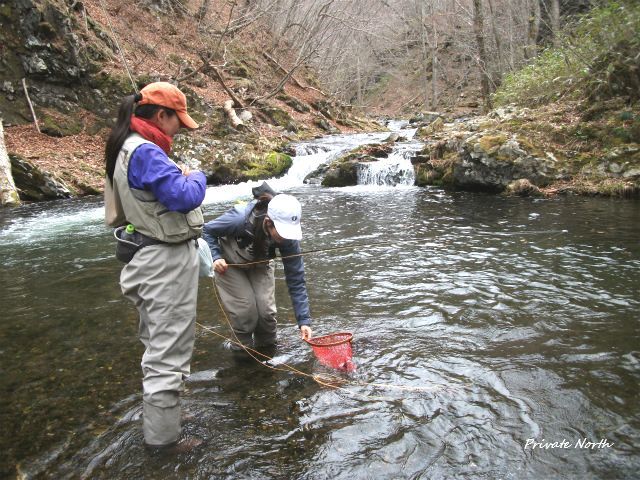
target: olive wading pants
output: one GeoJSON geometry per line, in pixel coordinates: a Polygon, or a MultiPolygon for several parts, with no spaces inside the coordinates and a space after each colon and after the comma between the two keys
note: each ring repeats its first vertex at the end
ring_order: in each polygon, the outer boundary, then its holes
{"type": "Polygon", "coordinates": [[[253,345],[257,347],[274,345],[276,341],[276,318],[274,262],[270,261],[267,265],[260,265],[249,267],[229,267],[223,275],[215,274],[216,282],[222,303],[230,320],[234,332],[240,342],[249,347],[253,345]]]}
{"type": "Polygon", "coordinates": [[[164,244],[147,246],[137,252],[131,262],[124,267],[121,273],[120,281],[123,294],[135,304],[140,316],[139,336],[146,349],[143,355],[141,365],[143,373],[143,429],[145,442],[152,446],[168,445],[178,440],[181,430],[179,394],[183,389],[183,379],[190,374],[190,363],[194,347],[199,263],[195,241],[189,241],[173,245],[164,244]]]}

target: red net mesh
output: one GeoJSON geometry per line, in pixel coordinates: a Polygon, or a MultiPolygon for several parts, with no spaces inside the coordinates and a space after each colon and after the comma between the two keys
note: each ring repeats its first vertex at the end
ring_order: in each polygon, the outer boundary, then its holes
{"type": "Polygon", "coordinates": [[[324,365],[331,368],[349,371],[355,370],[355,366],[352,361],[352,345],[351,343],[353,335],[347,332],[341,332],[313,338],[307,341],[311,346],[317,359],[324,365]]]}

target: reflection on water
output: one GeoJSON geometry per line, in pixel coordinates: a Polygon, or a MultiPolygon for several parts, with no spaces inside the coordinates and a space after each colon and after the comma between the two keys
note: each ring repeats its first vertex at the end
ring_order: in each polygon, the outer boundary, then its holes
{"type": "MultiPolygon", "coordinates": [[[[42,220],[43,229],[22,233],[14,221],[5,224],[0,252],[4,261],[0,282],[3,314],[0,326],[2,453],[2,474],[13,476],[17,470],[29,478],[309,478],[634,478],[640,466],[639,348],[640,210],[639,202],[576,198],[532,200],[407,188],[370,189],[365,187],[326,189],[310,186],[293,189],[303,204],[304,250],[360,244],[368,246],[313,254],[304,258],[316,332],[353,331],[356,372],[341,375],[340,389],[321,386],[308,377],[271,370],[253,362],[235,363],[216,336],[199,329],[191,379],[184,397],[187,433],[206,439],[203,447],[175,457],[149,452],[142,447],[139,362],[143,347],[137,340],[136,311],[121,298],[117,282],[120,266],[111,254],[113,243],[99,216],[72,223],[79,211],[93,212],[99,205],[68,203],[22,210],[24,221],[35,227],[42,220]],[[606,437],[612,448],[524,449],[527,439],[574,443],[585,438],[595,443],[606,437]],[[71,222],[67,229],[46,220],[71,222]]],[[[281,341],[275,363],[286,362],[307,373],[328,374],[298,339],[280,266],[277,283],[281,341]]],[[[225,336],[227,332],[208,280],[200,284],[199,321],[225,336]]],[[[208,205],[208,219],[226,209],[230,203],[208,205]]]]}

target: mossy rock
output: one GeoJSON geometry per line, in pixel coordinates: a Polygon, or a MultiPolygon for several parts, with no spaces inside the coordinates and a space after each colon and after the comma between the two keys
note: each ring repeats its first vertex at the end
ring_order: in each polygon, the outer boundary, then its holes
{"type": "Polygon", "coordinates": [[[253,158],[246,163],[248,168],[242,170],[242,175],[248,180],[257,180],[281,176],[292,166],[292,158],[286,154],[278,152],[271,152],[261,157],[253,158]]]}
{"type": "Polygon", "coordinates": [[[438,117],[437,119],[432,122],[428,125],[419,128],[416,136],[421,139],[425,139],[429,137],[435,133],[442,130],[444,127],[444,121],[442,117],[438,117]]]}
{"type": "Polygon", "coordinates": [[[333,110],[337,107],[330,102],[325,100],[320,100],[310,103],[312,107],[319,112],[329,119],[333,120],[334,118],[333,110]]]}
{"type": "Polygon", "coordinates": [[[72,197],[75,192],[71,190],[69,186],[65,184],[51,174],[42,170],[37,166],[18,155],[10,154],[9,156],[11,163],[12,173],[16,187],[22,200],[30,200],[37,201],[59,199],[72,197]]]}
{"type": "Polygon", "coordinates": [[[334,162],[327,171],[325,176],[320,184],[325,187],[338,187],[353,186],[357,185],[357,178],[358,164],[353,162],[334,162]]]}
{"type": "Polygon", "coordinates": [[[210,172],[207,176],[207,183],[212,185],[233,184],[240,182],[243,176],[242,172],[238,169],[230,165],[218,162],[214,162],[213,166],[210,168],[210,172]]]}
{"type": "Polygon", "coordinates": [[[454,173],[455,166],[459,160],[459,155],[453,151],[443,153],[441,158],[431,159],[423,163],[418,163],[414,164],[415,179],[415,185],[420,186],[426,186],[430,185],[437,186],[453,186],[455,182],[454,173]]]}
{"type": "Polygon", "coordinates": [[[530,155],[537,157],[544,157],[545,155],[544,151],[537,147],[533,140],[531,138],[520,135],[516,135],[515,139],[523,150],[524,150],[530,155]]]}
{"type": "Polygon", "coordinates": [[[502,134],[498,134],[494,135],[485,135],[480,138],[478,143],[483,152],[490,154],[494,153],[507,141],[507,137],[502,134]]]}
{"type": "Polygon", "coordinates": [[[269,119],[272,124],[286,128],[287,130],[296,131],[298,128],[295,122],[291,116],[285,111],[276,107],[271,106],[263,108],[263,112],[269,119]]]}
{"type": "Polygon", "coordinates": [[[40,126],[42,133],[55,137],[62,137],[76,135],[82,132],[84,128],[83,122],[77,116],[64,116],[57,114],[53,114],[50,112],[45,112],[40,118],[40,126]]]}
{"type": "Polygon", "coordinates": [[[254,81],[248,78],[240,78],[235,80],[234,81],[234,90],[243,90],[247,92],[256,92],[256,85],[254,81]]]}

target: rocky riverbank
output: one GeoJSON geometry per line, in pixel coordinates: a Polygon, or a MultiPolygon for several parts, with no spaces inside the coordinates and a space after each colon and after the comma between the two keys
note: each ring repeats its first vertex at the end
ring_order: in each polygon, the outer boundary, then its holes
{"type": "MultiPolygon", "coordinates": [[[[487,115],[453,119],[434,112],[419,114],[409,124],[417,129],[416,137],[425,143],[424,148],[412,159],[417,185],[524,195],[551,195],[564,193],[612,196],[634,196],[640,192],[640,117],[637,108],[628,108],[617,100],[586,108],[578,103],[552,104],[535,110],[513,106],[496,109],[487,115]]],[[[389,155],[388,143],[404,140],[393,136],[385,144],[360,147],[323,167],[312,175],[314,182],[327,186],[344,186],[356,184],[359,165],[389,155]]]]}

